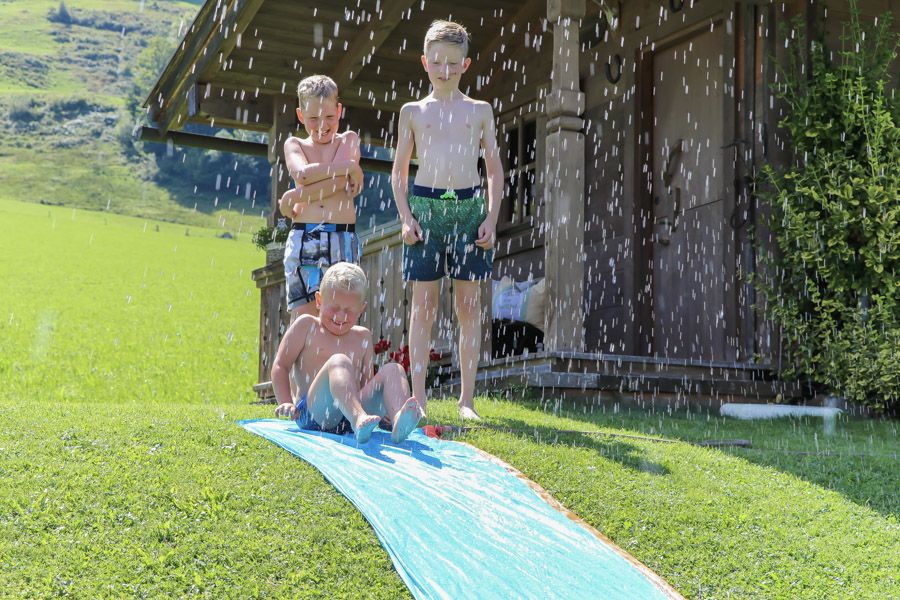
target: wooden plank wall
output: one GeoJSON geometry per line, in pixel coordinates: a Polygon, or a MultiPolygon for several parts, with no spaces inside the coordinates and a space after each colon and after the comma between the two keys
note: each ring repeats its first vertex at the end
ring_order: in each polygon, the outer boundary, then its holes
{"type": "Polygon", "coordinates": [[[586,95],[585,152],[585,239],[586,351],[639,355],[646,353],[641,332],[641,322],[649,316],[641,313],[641,261],[646,259],[641,254],[640,174],[636,165],[636,132],[642,115],[637,87],[639,81],[636,60],[640,50],[726,10],[728,2],[708,0],[685,4],[682,11],[672,14],[668,5],[655,0],[615,3],[618,25],[601,34],[601,40],[592,47],[583,48],[580,64],[583,89],[586,95]],[[621,59],[621,76],[616,82],[608,80],[607,67],[614,81],[618,74],[621,59]]]}

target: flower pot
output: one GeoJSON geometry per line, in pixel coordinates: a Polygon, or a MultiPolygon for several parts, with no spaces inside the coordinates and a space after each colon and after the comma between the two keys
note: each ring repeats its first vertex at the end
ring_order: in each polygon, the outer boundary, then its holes
{"type": "Polygon", "coordinates": [[[283,261],[285,245],[282,243],[276,243],[274,242],[266,245],[266,265],[283,261]]]}

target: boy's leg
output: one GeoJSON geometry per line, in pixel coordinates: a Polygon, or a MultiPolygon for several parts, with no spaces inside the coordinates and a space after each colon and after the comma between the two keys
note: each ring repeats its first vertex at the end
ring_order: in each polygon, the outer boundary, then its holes
{"type": "Polygon", "coordinates": [[[324,430],[335,429],[344,417],[349,421],[355,433],[357,441],[362,443],[367,442],[380,419],[378,415],[368,414],[360,404],[359,376],[350,358],[342,354],[336,354],[327,360],[312,382],[307,397],[307,407],[313,419],[324,430]]]}
{"type": "Polygon", "coordinates": [[[461,388],[459,400],[459,412],[461,417],[465,419],[476,419],[480,418],[474,410],[474,390],[475,378],[480,357],[481,339],[480,281],[453,280],[454,293],[453,297],[455,310],[460,332],[458,351],[461,382],[461,388]]]}
{"type": "Polygon", "coordinates": [[[371,414],[384,414],[387,425],[391,428],[392,440],[396,443],[403,441],[416,427],[424,414],[415,399],[410,396],[406,373],[402,366],[396,363],[388,363],[381,367],[378,372],[366,385],[360,393],[362,406],[371,414]]]}
{"type": "Polygon", "coordinates": [[[433,325],[437,315],[440,286],[440,280],[435,281],[414,281],[409,333],[410,363],[413,390],[413,396],[421,408],[424,417],[426,402],[426,371],[430,360],[431,336],[433,325]]]}

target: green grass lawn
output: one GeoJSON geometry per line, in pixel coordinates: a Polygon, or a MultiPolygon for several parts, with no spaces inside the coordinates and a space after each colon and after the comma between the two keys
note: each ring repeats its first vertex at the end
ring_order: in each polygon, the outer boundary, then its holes
{"type": "MultiPolygon", "coordinates": [[[[373,532],[358,512],[309,465],[233,424],[238,419],[270,416],[273,407],[250,405],[257,366],[258,293],[249,275],[263,260],[245,236],[226,241],[205,230],[102,213],[0,200],[0,256],[0,503],[0,587],[5,595],[99,597],[410,597],[373,532]]],[[[897,422],[842,418],[831,436],[813,419],[748,424],[701,413],[611,413],[572,404],[554,412],[538,402],[518,403],[481,398],[478,405],[486,425],[461,438],[507,460],[691,598],[884,598],[900,596],[900,545],[897,422]],[[707,438],[752,438],[752,449],[709,449],[690,444],[707,438]],[[655,436],[672,443],[580,433],[560,434],[560,429],[655,436]]],[[[429,403],[431,419],[453,421],[450,401],[429,403]]]]}
{"type": "MultiPolygon", "coordinates": [[[[29,0],[25,2],[17,0],[0,0],[0,22],[14,24],[14,27],[4,27],[4,34],[0,40],[0,51],[8,51],[41,56],[52,56],[56,54],[57,47],[50,32],[56,25],[49,22],[46,17],[51,10],[57,10],[60,5],[60,0],[29,0]]],[[[83,11],[101,11],[142,15],[153,18],[157,4],[165,4],[181,10],[187,15],[193,15],[197,10],[198,2],[175,0],[104,0],[67,0],[64,5],[78,16],[83,11]]]]}

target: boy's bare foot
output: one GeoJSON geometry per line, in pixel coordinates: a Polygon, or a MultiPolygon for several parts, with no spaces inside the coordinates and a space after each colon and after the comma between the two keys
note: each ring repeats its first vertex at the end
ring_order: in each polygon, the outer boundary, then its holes
{"type": "Polygon", "coordinates": [[[377,426],[380,420],[379,415],[374,415],[362,414],[356,421],[354,428],[355,433],[355,437],[358,443],[364,443],[368,442],[374,430],[377,426]]]}
{"type": "Polygon", "coordinates": [[[465,420],[469,420],[480,421],[481,417],[470,407],[463,406],[459,408],[459,415],[461,419],[465,420]]]}
{"type": "Polygon", "coordinates": [[[415,398],[409,398],[402,406],[393,417],[393,422],[391,438],[394,443],[399,443],[406,439],[411,432],[416,428],[421,418],[421,411],[415,398]]]}

